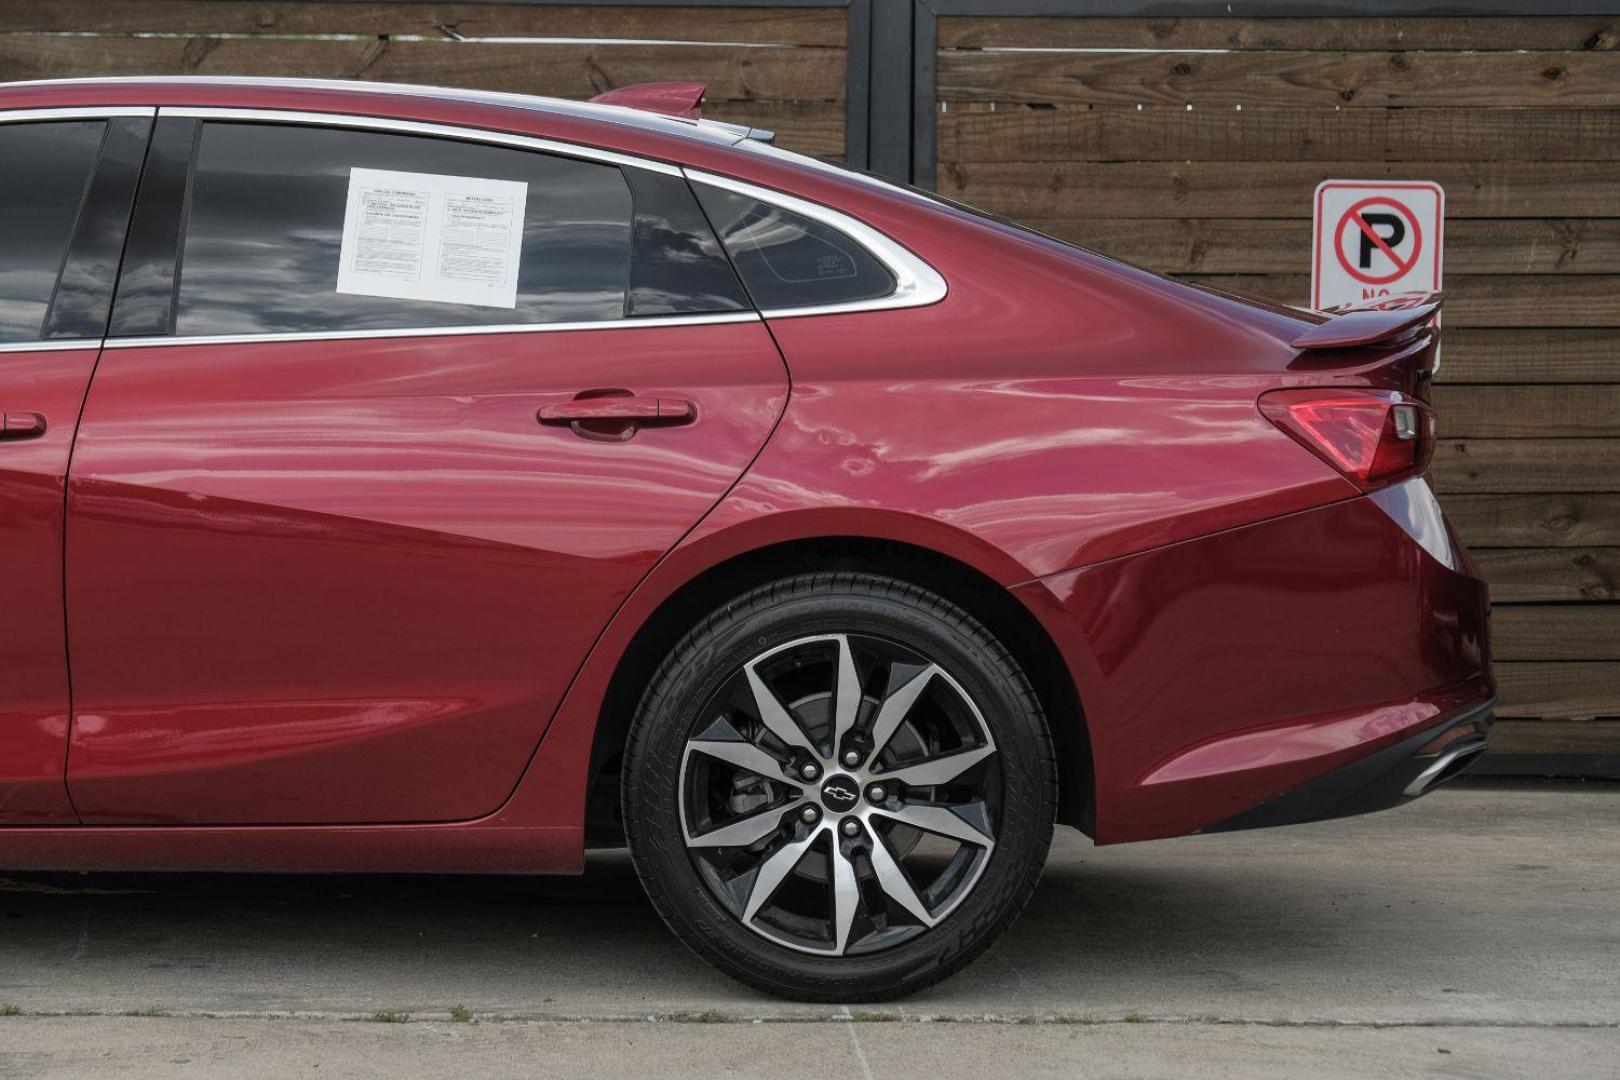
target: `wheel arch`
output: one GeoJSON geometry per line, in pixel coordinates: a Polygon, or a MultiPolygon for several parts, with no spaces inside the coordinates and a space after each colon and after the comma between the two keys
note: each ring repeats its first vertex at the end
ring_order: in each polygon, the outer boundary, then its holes
{"type": "Polygon", "coordinates": [[[588,847],[619,846],[624,841],[619,813],[620,778],[625,744],[642,692],[659,664],[689,628],[714,607],[761,584],[807,571],[849,570],[883,574],[932,590],[977,617],[1007,647],[1032,683],[1048,719],[1058,759],[1059,821],[1089,831],[1095,788],[1090,742],[1080,696],[1056,643],[1019,598],[982,571],[954,557],[907,542],[863,536],[823,536],[782,541],[737,554],[702,571],[669,594],[642,623],[618,659],[601,702],[592,740],[585,806],[585,840],[588,847]]]}

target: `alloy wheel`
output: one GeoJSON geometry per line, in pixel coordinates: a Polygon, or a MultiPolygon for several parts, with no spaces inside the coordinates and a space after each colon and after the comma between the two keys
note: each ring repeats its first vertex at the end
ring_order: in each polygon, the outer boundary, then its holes
{"type": "Polygon", "coordinates": [[[761,652],[724,680],[706,703],[683,750],[680,780],[682,837],[698,874],[715,898],[750,931],[790,949],[829,956],[866,955],[908,942],[944,920],[971,893],[995,849],[1001,806],[1001,774],[995,744],[981,711],[957,680],[938,664],[907,646],[873,635],[827,634],[799,638],[761,652]]]}

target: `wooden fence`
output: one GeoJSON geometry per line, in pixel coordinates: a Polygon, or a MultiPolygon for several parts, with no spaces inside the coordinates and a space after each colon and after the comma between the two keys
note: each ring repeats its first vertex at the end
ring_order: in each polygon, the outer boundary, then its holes
{"type": "Polygon", "coordinates": [[[1435,396],[1444,435],[1433,473],[1447,509],[1492,581],[1502,702],[1501,752],[1620,762],[1620,402],[1620,23],[1611,16],[1204,18],[938,16],[974,6],[967,0],[833,0],[754,8],[714,5],[238,2],[233,0],[0,0],[0,79],[151,73],[242,74],[380,79],[580,97],[638,81],[693,78],[710,84],[708,114],[778,130],[781,145],[826,157],[907,161],[914,123],[924,133],[911,169],[946,193],[1162,272],[1299,304],[1307,300],[1311,191],[1324,177],[1436,179],[1447,188],[1447,349],[1435,396]],[[853,95],[884,86],[911,99],[873,101],[869,118],[853,95]]]}
{"type": "Polygon", "coordinates": [[[772,8],[558,4],[240,2],[229,0],[0,0],[0,80],[106,75],[188,74],[367,79],[583,98],[630,83],[676,79],[708,83],[708,115],[777,130],[782,145],[817,155],[841,157],[845,151],[846,12],[836,5],[772,8]]]}

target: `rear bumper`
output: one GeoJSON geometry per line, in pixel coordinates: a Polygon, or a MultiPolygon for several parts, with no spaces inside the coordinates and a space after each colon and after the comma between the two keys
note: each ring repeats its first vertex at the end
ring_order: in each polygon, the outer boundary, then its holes
{"type": "Polygon", "coordinates": [[[1087,829],[1100,844],[1202,833],[1234,821],[1319,779],[1346,799],[1496,697],[1489,659],[1487,589],[1423,480],[1416,480],[1381,491],[1027,583],[1016,590],[1061,649],[1082,701],[1093,772],[1087,829]],[[1364,761],[1380,762],[1346,774],[1363,782],[1325,779],[1364,761]]]}
{"type": "Polygon", "coordinates": [[[1207,828],[1203,832],[1220,832],[1294,824],[1349,816],[1397,807],[1422,796],[1461,774],[1485,751],[1488,730],[1494,720],[1493,701],[1488,701],[1427,729],[1307,782],[1207,828]]]}

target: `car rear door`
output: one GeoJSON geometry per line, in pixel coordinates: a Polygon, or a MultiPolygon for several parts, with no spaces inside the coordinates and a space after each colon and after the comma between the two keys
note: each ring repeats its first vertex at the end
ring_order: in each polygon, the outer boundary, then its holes
{"type": "Polygon", "coordinates": [[[62,603],[63,494],[76,423],[105,329],[117,265],[154,109],[0,111],[0,825],[70,824],[76,821],[63,781],[70,703],[62,603]]]}
{"type": "Polygon", "coordinates": [[[67,605],[75,700],[68,787],[86,823],[231,823],[423,822],[471,819],[496,809],[513,789],[568,682],[608,619],[641,577],[732,485],[765,440],[786,401],[785,366],[676,170],[576,148],[370,119],[164,110],[154,136],[107,347],[87,399],[68,490],[67,605]],[[505,242],[514,244],[515,290],[499,262],[505,242]]]}

